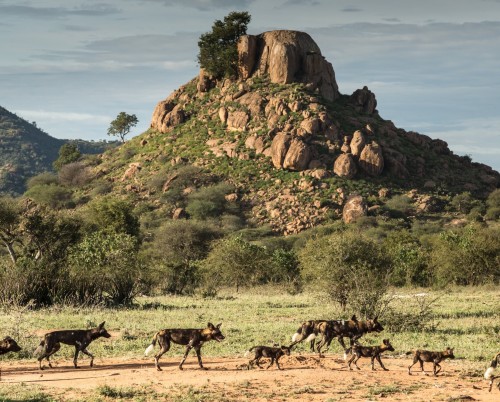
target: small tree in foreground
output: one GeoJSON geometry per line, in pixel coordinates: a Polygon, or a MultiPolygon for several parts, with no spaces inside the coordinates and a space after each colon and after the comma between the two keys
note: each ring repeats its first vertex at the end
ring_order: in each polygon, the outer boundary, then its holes
{"type": "Polygon", "coordinates": [[[112,136],[116,136],[120,138],[121,142],[124,143],[125,141],[125,136],[129,134],[132,127],[134,127],[138,124],[138,120],[135,114],[130,115],[124,112],[120,112],[116,118],[116,119],[112,121],[108,130],[108,135],[112,136]]]}

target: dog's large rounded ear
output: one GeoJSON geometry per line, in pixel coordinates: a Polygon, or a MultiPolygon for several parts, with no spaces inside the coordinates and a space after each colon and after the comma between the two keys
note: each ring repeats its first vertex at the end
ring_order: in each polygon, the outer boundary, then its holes
{"type": "Polygon", "coordinates": [[[101,329],[104,327],[105,323],[105,322],[106,321],[102,322],[99,326],[100,330],[101,329]]]}
{"type": "Polygon", "coordinates": [[[215,328],[213,324],[210,322],[208,322],[207,327],[210,329],[214,329],[215,328]]]}
{"type": "Polygon", "coordinates": [[[356,315],[353,315],[351,318],[352,321],[357,321],[357,319],[356,315]]]}
{"type": "Polygon", "coordinates": [[[374,317],[373,321],[376,322],[378,321],[378,315],[374,317]]]}
{"type": "Polygon", "coordinates": [[[221,328],[219,327],[223,324],[221,323],[220,323],[216,325],[217,328],[221,328]]]}

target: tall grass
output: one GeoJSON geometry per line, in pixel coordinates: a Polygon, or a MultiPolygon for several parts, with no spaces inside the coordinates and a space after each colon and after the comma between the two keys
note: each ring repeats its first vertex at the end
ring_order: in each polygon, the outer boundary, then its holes
{"type": "MultiPolygon", "coordinates": [[[[223,343],[210,342],[202,349],[205,356],[240,356],[250,347],[256,344],[290,343],[291,336],[297,329],[302,321],[310,319],[337,319],[350,317],[350,312],[343,313],[322,294],[306,293],[291,295],[281,292],[279,288],[263,287],[236,293],[231,289],[221,293],[218,298],[206,299],[195,296],[140,297],[133,308],[122,309],[102,308],[79,308],[60,306],[37,310],[14,308],[5,308],[0,318],[1,336],[14,335],[19,337],[25,353],[5,355],[0,359],[33,359],[31,353],[36,347],[43,332],[51,329],[74,328],[90,328],[106,320],[106,327],[114,336],[108,340],[99,340],[91,344],[90,349],[99,359],[109,357],[140,358],[156,332],[163,328],[202,328],[209,322],[215,324],[222,322],[222,331],[227,338],[223,343]]],[[[442,349],[448,346],[454,347],[456,356],[473,362],[486,361],[497,351],[500,326],[500,289],[496,287],[452,288],[445,293],[425,289],[398,290],[392,293],[389,309],[378,318],[387,329],[382,334],[369,334],[361,339],[362,344],[376,344],[383,338],[389,338],[396,350],[395,355],[400,355],[415,348],[442,349]],[[417,326],[394,325],[383,321],[419,312],[419,304],[414,302],[416,296],[421,300],[434,300],[425,319],[425,325],[417,326]],[[400,328],[392,333],[387,328],[400,328]]],[[[59,357],[72,358],[72,348],[64,347],[58,353],[59,357]]],[[[341,348],[335,340],[328,353],[341,354],[341,348]]],[[[168,355],[180,356],[184,349],[174,345],[168,355]]],[[[308,352],[308,345],[298,344],[298,352],[308,352]]]]}

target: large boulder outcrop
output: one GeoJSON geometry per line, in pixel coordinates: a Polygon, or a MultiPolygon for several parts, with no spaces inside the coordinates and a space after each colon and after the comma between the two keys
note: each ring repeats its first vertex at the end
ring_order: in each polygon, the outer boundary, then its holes
{"type": "Polygon", "coordinates": [[[333,101],[340,96],[335,78],[335,74],[332,65],[323,57],[319,48],[312,38],[306,33],[297,31],[277,30],[263,33],[257,36],[247,35],[240,37],[238,44],[238,66],[240,78],[246,79],[254,75],[260,76],[268,74],[272,83],[287,84],[294,82],[302,82],[312,90],[316,90],[326,99],[333,101]]]}
{"type": "Polygon", "coordinates": [[[271,145],[271,157],[274,167],[279,169],[283,167],[283,162],[285,158],[287,152],[292,138],[291,135],[283,132],[279,132],[275,136],[271,145]]]}
{"type": "Polygon", "coordinates": [[[369,90],[365,85],[362,89],[358,89],[352,94],[350,98],[350,102],[358,112],[369,115],[375,114],[376,110],[377,102],[374,93],[369,90]]]}
{"type": "Polygon", "coordinates": [[[359,166],[367,173],[372,176],[376,176],[380,175],[384,167],[384,160],[382,152],[382,148],[375,142],[372,142],[364,147],[360,155],[359,160],[359,166]]]}
{"type": "Polygon", "coordinates": [[[291,141],[283,163],[283,168],[291,170],[298,171],[306,170],[308,166],[311,159],[311,152],[309,146],[302,141],[294,137],[291,141]]]}
{"type": "Polygon", "coordinates": [[[357,171],[357,167],[354,159],[351,154],[342,154],[335,160],[334,167],[334,172],[336,175],[350,179],[356,175],[357,171]]]}
{"type": "Polygon", "coordinates": [[[361,195],[354,195],[349,198],[344,206],[342,214],[343,221],[347,224],[353,222],[359,218],[367,215],[368,209],[366,203],[361,195]]]}

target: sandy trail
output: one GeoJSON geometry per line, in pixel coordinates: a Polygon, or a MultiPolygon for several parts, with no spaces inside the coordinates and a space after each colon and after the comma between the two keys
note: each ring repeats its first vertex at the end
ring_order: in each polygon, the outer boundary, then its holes
{"type": "MultiPolygon", "coordinates": [[[[369,359],[363,359],[358,362],[362,370],[349,371],[345,363],[334,355],[320,359],[315,356],[306,354],[281,358],[280,362],[284,370],[279,370],[274,366],[268,370],[255,368],[250,370],[244,368],[248,360],[244,358],[204,357],[204,364],[209,370],[199,370],[195,356],[189,356],[181,372],[177,367],[180,357],[161,358],[162,372],[155,371],[152,358],[129,359],[95,359],[95,368],[88,368],[88,359],[81,359],[81,369],[74,369],[71,360],[53,359],[54,368],[40,371],[36,362],[2,362],[1,384],[35,384],[41,386],[45,392],[65,400],[92,394],[98,386],[106,385],[117,387],[145,389],[175,395],[186,393],[192,387],[200,392],[228,400],[279,401],[377,400],[422,401],[450,401],[457,400],[500,401],[500,392],[495,388],[489,394],[487,381],[479,377],[467,377],[464,361],[447,361],[443,363],[443,373],[436,377],[422,375],[415,366],[415,375],[409,376],[406,371],[411,359],[404,358],[385,358],[384,363],[390,371],[385,372],[379,368],[375,371],[371,371],[369,359]],[[466,396],[473,399],[458,399],[466,396]]],[[[428,364],[425,370],[431,370],[432,365],[428,364]]]]}

